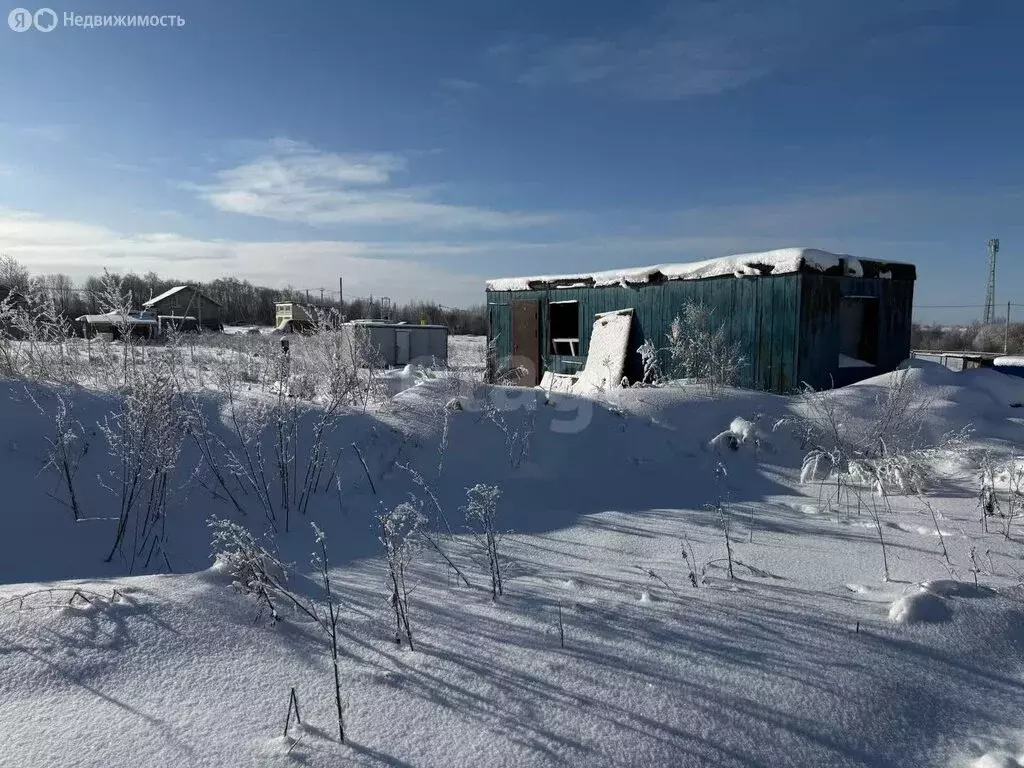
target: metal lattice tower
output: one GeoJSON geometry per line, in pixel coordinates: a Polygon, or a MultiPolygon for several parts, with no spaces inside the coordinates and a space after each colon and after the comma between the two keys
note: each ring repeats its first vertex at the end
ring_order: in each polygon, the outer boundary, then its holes
{"type": "Polygon", "coordinates": [[[983,323],[988,324],[995,322],[995,297],[996,275],[996,260],[999,249],[999,239],[993,238],[988,241],[989,261],[989,270],[985,306],[983,319],[983,323]]]}

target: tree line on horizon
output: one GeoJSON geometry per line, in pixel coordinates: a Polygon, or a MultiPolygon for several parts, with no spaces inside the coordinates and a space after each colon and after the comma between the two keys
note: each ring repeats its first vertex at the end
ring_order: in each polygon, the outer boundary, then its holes
{"type": "Polygon", "coordinates": [[[1024,354],[1024,323],[1011,323],[1007,326],[1005,320],[987,324],[976,322],[966,325],[913,324],[911,348],[916,350],[939,351],[965,351],[987,353],[1005,353],[1011,355],[1024,354]]]}
{"type": "MultiPolygon", "coordinates": [[[[151,271],[141,275],[132,272],[109,274],[122,281],[123,289],[131,294],[133,306],[141,308],[142,303],[176,286],[192,285],[223,306],[223,322],[227,325],[275,325],[275,304],[284,301],[294,301],[328,310],[336,310],[349,319],[377,319],[386,316],[393,321],[444,325],[454,334],[487,335],[487,319],[484,304],[468,308],[453,308],[427,301],[414,301],[385,307],[381,301],[358,298],[340,303],[307,296],[306,292],[288,288],[280,289],[256,285],[247,280],[227,277],[205,282],[167,279],[151,271]]],[[[89,276],[79,286],[65,273],[31,273],[29,269],[11,256],[0,256],[0,286],[21,294],[33,291],[47,295],[61,314],[71,319],[87,314],[94,314],[106,311],[101,299],[104,292],[104,275],[89,276]]]]}

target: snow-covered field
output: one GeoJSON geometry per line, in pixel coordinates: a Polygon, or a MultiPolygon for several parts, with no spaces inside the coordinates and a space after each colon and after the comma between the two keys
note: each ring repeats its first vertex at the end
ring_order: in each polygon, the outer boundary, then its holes
{"type": "MultiPolygon", "coordinates": [[[[120,396],[97,390],[0,381],[0,764],[16,766],[535,766],[1024,766],[1024,524],[1014,519],[1021,480],[1015,456],[1024,437],[1024,381],[986,370],[955,373],[928,363],[829,394],[799,399],[731,389],[709,397],[696,385],[611,390],[594,399],[483,386],[483,340],[453,336],[448,374],[406,373],[410,385],[387,402],[347,408],[326,429],[326,468],[306,505],[291,504],[286,523],[276,476],[266,506],[233,459],[261,456],[269,473],[277,449],[292,458],[294,499],[323,408],[274,411],[295,419],[291,447],[275,448],[273,429],[251,441],[225,390],[209,387],[188,397],[198,424],[169,465],[161,529],[131,516],[124,543],[107,563],[123,498],[123,458],[114,460],[101,424],[120,410],[120,396]],[[339,744],[331,646],[321,625],[275,593],[280,620],[236,584],[224,559],[214,566],[208,517],[238,521],[258,536],[276,527],[271,548],[295,568],[289,592],[321,617],[328,603],[311,559],[314,521],[325,534],[338,621],[339,676],[346,740],[339,744]],[[922,493],[848,487],[836,498],[834,478],[805,462],[807,419],[830,412],[843,434],[878,428],[894,442],[914,432],[912,464],[924,473],[922,493]],[[378,514],[409,500],[428,520],[408,570],[408,616],[416,650],[397,642],[378,514]],[[497,521],[503,594],[494,601],[487,551],[462,510],[474,484],[498,486],[497,521]],[[892,426],[886,403],[900,374],[908,378],[901,413],[914,415],[892,426]],[[982,524],[979,478],[987,473],[999,509],[982,524]],[[74,465],[76,522],[62,478],[60,444],[74,465]],[[303,720],[283,734],[292,688],[303,720]],[[58,391],[70,415],[57,430],[58,391]],[[947,437],[970,423],[967,441],[947,437]]],[[[267,395],[238,395],[255,408],[267,395]]]]}

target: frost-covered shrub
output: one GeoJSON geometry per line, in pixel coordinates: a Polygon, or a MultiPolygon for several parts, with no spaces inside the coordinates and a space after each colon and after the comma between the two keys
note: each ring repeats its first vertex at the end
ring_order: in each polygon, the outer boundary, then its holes
{"type": "Polygon", "coordinates": [[[643,369],[643,375],[640,383],[643,385],[652,385],[661,383],[664,379],[664,376],[658,356],[658,350],[650,339],[646,339],[637,351],[640,357],[643,369]]]}
{"type": "Polygon", "coordinates": [[[500,535],[496,527],[497,503],[501,495],[501,489],[497,486],[479,484],[467,489],[467,504],[464,509],[468,520],[478,532],[487,556],[492,586],[492,600],[503,594],[503,586],[499,550],[500,535]]]}
{"type": "Polygon", "coordinates": [[[247,529],[233,522],[213,517],[207,522],[212,531],[212,546],[217,568],[231,576],[233,585],[243,593],[253,596],[261,613],[265,610],[273,623],[281,619],[278,607],[289,573],[288,567],[247,529]]]}
{"type": "Polygon", "coordinates": [[[388,601],[396,620],[395,643],[401,645],[403,633],[407,640],[410,650],[414,650],[413,637],[409,616],[409,592],[407,584],[407,576],[414,557],[420,546],[420,529],[425,521],[425,516],[419,508],[412,503],[404,502],[391,509],[386,510],[379,515],[380,533],[379,539],[383,547],[388,570],[388,601]]]}
{"type": "Polygon", "coordinates": [[[133,571],[137,560],[142,559],[145,568],[156,555],[168,563],[165,547],[166,517],[174,490],[173,483],[188,423],[187,411],[169,373],[157,370],[147,377],[133,367],[127,369],[128,383],[123,387],[118,407],[99,424],[115,466],[103,482],[119,502],[118,522],[114,541],[106,560],[110,561],[120,551],[133,571]]]}
{"type": "Polygon", "coordinates": [[[669,377],[676,379],[692,379],[702,384],[709,395],[714,395],[722,386],[734,386],[738,384],[740,373],[746,362],[738,344],[729,342],[725,324],[715,324],[712,310],[699,303],[688,301],[683,306],[681,313],[672,321],[667,336],[667,346],[669,361],[669,377]]]}
{"type": "Polygon", "coordinates": [[[52,295],[41,281],[32,281],[24,293],[10,292],[0,302],[0,377],[38,380],[59,383],[76,383],[81,375],[81,365],[77,355],[72,325],[58,309],[52,295]]]}
{"type": "Polygon", "coordinates": [[[789,429],[805,451],[802,473],[802,482],[823,482],[832,477],[837,480],[837,494],[845,482],[868,488],[882,495],[890,493],[918,493],[928,481],[930,459],[942,452],[964,452],[970,428],[963,428],[933,438],[927,431],[929,402],[907,368],[892,373],[885,388],[867,408],[859,407],[855,413],[834,391],[818,392],[806,387],[796,402],[796,414],[776,422],[774,430],[789,429]]]}

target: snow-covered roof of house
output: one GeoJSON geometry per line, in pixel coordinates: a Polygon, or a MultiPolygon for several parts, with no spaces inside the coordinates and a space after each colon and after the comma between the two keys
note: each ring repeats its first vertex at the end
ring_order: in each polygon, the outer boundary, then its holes
{"type": "Polygon", "coordinates": [[[100,314],[89,314],[80,316],[76,318],[76,322],[84,322],[94,325],[157,325],[158,321],[152,317],[143,317],[131,314],[125,315],[121,315],[115,312],[100,314]]]}
{"type": "Polygon", "coordinates": [[[543,288],[570,288],[657,283],[674,280],[692,280],[732,275],[737,277],[771,275],[813,271],[859,277],[864,276],[891,278],[895,266],[901,279],[916,279],[913,265],[899,263],[859,260],[849,255],[832,253],[818,249],[793,247],[754,253],[747,253],[688,263],[676,263],[576,274],[505,278],[487,280],[486,291],[516,291],[543,288]],[[865,265],[870,265],[866,276],[865,265]]]}
{"type": "Polygon", "coordinates": [[[193,286],[182,285],[174,287],[143,303],[143,306],[151,306],[172,296],[183,290],[190,289],[202,296],[212,303],[218,306],[222,306],[220,303],[193,286]]]}

